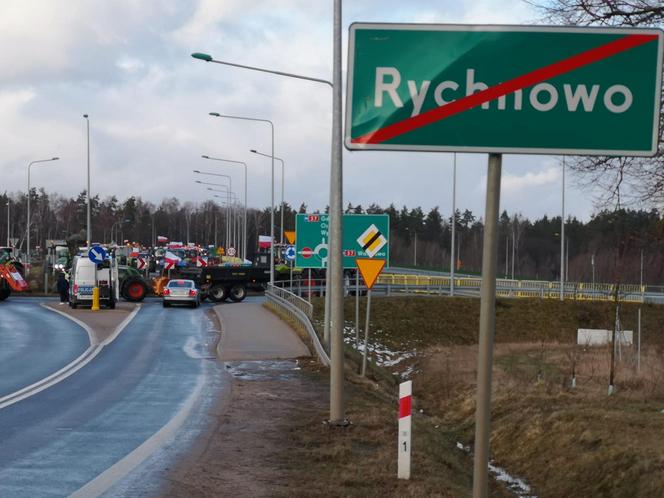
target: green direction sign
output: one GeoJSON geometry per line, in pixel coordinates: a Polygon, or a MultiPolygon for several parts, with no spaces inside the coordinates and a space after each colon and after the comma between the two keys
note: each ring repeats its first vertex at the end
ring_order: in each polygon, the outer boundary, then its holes
{"type": "Polygon", "coordinates": [[[657,29],[626,29],[542,27],[435,25],[353,24],[350,29],[346,129],[345,145],[350,149],[377,150],[408,150],[513,153],[621,155],[652,156],[657,150],[662,67],[662,31],[657,29]]]}
{"type": "MultiPolygon", "coordinates": [[[[343,214],[343,239],[342,243],[343,257],[343,267],[347,269],[356,267],[355,258],[365,258],[384,259],[389,267],[389,216],[380,214],[373,215],[343,214]]],[[[302,268],[326,268],[328,258],[329,219],[327,214],[296,214],[296,250],[295,266],[302,268]]]]}

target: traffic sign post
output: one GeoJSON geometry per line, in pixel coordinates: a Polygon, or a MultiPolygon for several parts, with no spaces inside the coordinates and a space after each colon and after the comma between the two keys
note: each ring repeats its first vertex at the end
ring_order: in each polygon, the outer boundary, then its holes
{"type": "Polygon", "coordinates": [[[95,279],[95,284],[92,290],[92,300],[91,311],[100,311],[100,299],[98,283],[97,272],[97,265],[102,263],[108,258],[108,254],[104,248],[100,246],[92,246],[88,252],[88,257],[95,265],[94,269],[95,279]]]}
{"type": "MultiPolygon", "coordinates": [[[[292,292],[293,285],[293,267],[294,261],[296,257],[296,251],[294,246],[290,245],[286,249],[284,253],[286,258],[289,263],[290,276],[289,285],[292,292]]],[[[294,240],[294,232],[293,232],[293,237],[287,237],[289,241],[293,239],[294,240]]]]}
{"type": "Polygon", "coordinates": [[[353,24],[350,29],[347,108],[345,145],[350,149],[441,151],[507,153],[626,155],[653,156],[657,151],[662,65],[662,30],[581,27],[353,24]]]}
{"type": "Polygon", "coordinates": [[[351,150],[403,150],[489,153],[482,269],[473,496],[483,498],[488,495],[488,470],[493,343],[495,331],[495,284],[497,260],[497,237],[502,153],[557,154],[627,156],[652,156],[657,152],[661,87],[663,31],[655,29],[368,24],[353,24],[350,29],[345,145],[351,150]]]}
{"type": "Polygon", "coordinates": [[[368,345],[371,301],[372,289],[387,261],[381,259],[361,258],[357,258],[356,263],[358,271],[361,275],[367,288],[367,301],[365,325],[363,356],[361,370],[361,376],[365,377],[368,352],[368,345]]]}
{"type": "MultiPolygon", "coordinates": [[[[344,269],[352,269],[356,267],[355,260],[359,257],[369,257],[385,260],[389,266],[389,216],[381,214],[370,215],[346,214],[343,217],[343,232],[342,255],[344,269]]],[[[296,252],[295,265],[301,268],[326,268],[328,259],[329,221],[327,214],[296,214],[296,252]]]]}
{"type": "Polygon", "coordinates": [[[284,231],[284,234],[288,242],[288,244],[294,244],[296,239],[296,232],[294,231],[284,231]]]}

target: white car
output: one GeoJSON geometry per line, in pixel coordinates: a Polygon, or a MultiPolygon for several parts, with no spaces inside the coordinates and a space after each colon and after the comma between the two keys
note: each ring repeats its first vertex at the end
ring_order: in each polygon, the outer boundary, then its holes
{"type": "Polygon", "coordinates": [[[174,303],[178,304],[182,303],[189,304],[191,307],[196,308],[200,306],[200,292],[196,287],[194,280],[179,279],[175,279],[169,281],[163,291],[163,307],[168,307],[174,303]]]}

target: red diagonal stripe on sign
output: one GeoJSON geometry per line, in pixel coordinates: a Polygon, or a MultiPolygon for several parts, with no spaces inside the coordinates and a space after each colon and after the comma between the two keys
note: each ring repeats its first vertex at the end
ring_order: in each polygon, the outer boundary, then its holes
{"type": "Polygon", "coordinates": [[[431,124],[516,91],[539,83],[630,49],[658,39],[658,36],[653,34],[644,35],[632,34],[549,65],[538,69],[474,94],[467,96],[413,117],[408,118],[372,132],[351,139],[351,143],[364,144],[378,144],[403,134],[431,124]]]}

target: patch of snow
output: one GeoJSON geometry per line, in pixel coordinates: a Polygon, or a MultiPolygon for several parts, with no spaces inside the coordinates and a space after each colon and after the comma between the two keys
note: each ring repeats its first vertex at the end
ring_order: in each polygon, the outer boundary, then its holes
{"type": "MultiPolygon", "coordinates": [[[[504,469],[490,462],[488,465],[489,470],[496,480],[506,483],[508,489],[516,496],[520,498],[537,498],[537,496],[531,494],[530,486],[522,479],[512,476],[504,469]]],[[[462,444],[461,442],[456,442],[456,448],[467,453],[471,453],[471,448],[462,444]]]]}
{"type": "Polygon", "coordinates": [[[528,486],[525,481],[519,478],[512,476],[502,468],[489,463],[489,470],[494,476],[496,480],[506,483],[507,487],[511,491],[517,496],[521,498],[538,498],[534,495],[530,495],[531,491],[529,484],[528,486]]]}

